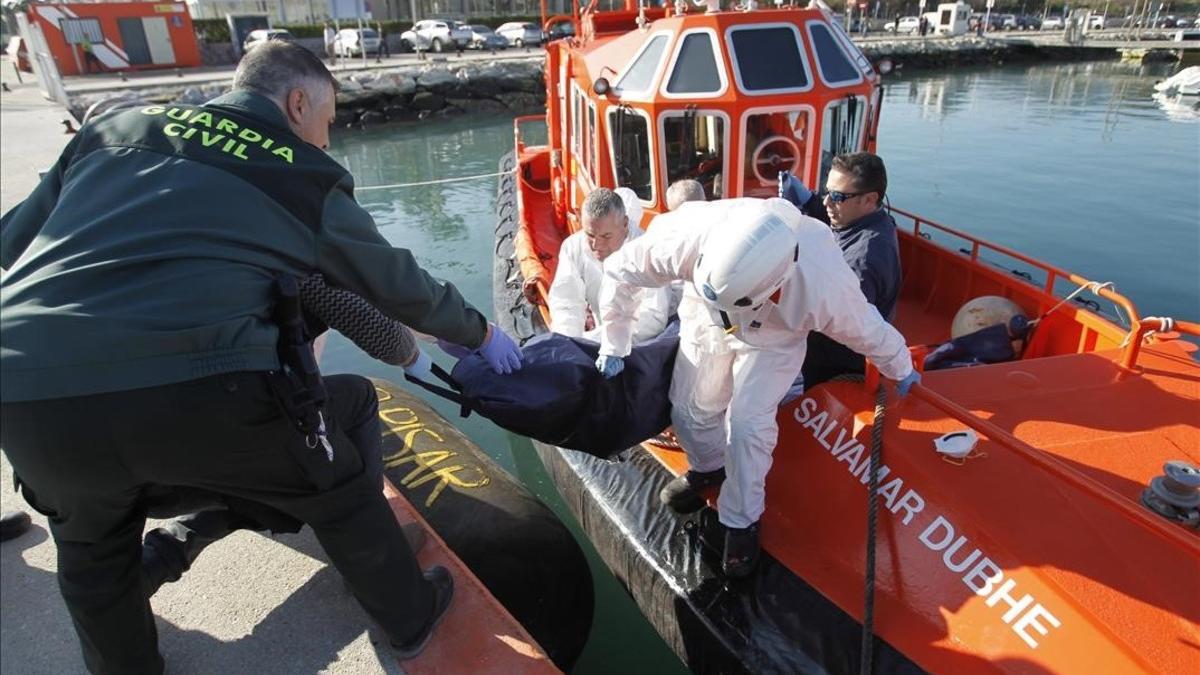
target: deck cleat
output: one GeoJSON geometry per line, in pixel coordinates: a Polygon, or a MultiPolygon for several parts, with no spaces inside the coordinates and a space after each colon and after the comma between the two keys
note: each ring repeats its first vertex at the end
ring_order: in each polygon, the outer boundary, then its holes
{"type": "Polygon", "coordinates": [[[1182,460],[1174,460],[1165,463],[1163,475],[1154,478],[1142,494],[1142,502],[1149,508],[1162,516],[1193,528],[1200,528],[1200,468],[1182,460]]]}

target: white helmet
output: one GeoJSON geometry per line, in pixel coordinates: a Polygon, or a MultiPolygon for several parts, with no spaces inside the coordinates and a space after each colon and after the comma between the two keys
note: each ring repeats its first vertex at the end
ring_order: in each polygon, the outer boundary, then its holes
{"type": "MultiPolygon", "coordinates": [[[[714,309],[723,314],[746,311],[758,307],[787,282],[793,272],[798,255],[798,246],[795,233],[778,215],[762,209],[755,209],[756,213],[737,219],[737,212],[733,212],[734,221],[713,231],[705,243],[695,266],[693,280],[697,292],[714,309]]],[[[723,323],[730,324],[727,316],[722,316],[723,323]]]]}

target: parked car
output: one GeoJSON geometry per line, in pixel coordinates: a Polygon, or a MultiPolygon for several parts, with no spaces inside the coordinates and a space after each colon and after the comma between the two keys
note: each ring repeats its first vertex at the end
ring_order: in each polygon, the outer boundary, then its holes
{"type": "Polygon", "coordinates": [[[1051,15],[1048,16],[1042,21],[1041,26],[1042,30],[1065,30],[1065,23],[1063,18],[1059,16],[1051,15]]]}
{"type": "Polygon", "coordinates": [[[495,33],[492,28],[485,25],[467,25],[467,27],[471,32],[470,48],[486,50],[505,49],[509,46],[505,38],[495,33]]]}
{"type": "Polygon", "coordinates": [[[459,22],[440,20],[423,20],[417,22],[412,29],[403,33],[401,37],[402,42],[407,49],[426,49],[436,52],[441,52],[454,49],[462,50],[468,47],[472,40],[472,31],[467,25],[459,22]]]}
{"type": "Polygon", "coordinates": [[[575,36],[575,31],[573,23],[569,21],[563,21],[554,24],[546,37],[546,41],[551,41],[575,36]]]}
{"type": "Polygon", "coordinates": [[[379,54],[381,43],[380,35],[373,29],[342,29],[335,35],[335,51],[339,57],[356,57],[361,56],[365,53],[369,55],[379,54]]]}
{"type": "Polygon", "coordinates": [[[506,39],[511,46],[522,47],[528,45],[540,45],[544,38],[542,31],[536,24],[525,22],[510,22],[500,26],[495,32],[506,39]]]}
{"type": "Polygon", "coordinates": [[[999,17],[999,28],[1005,30],[1016,30],[1018,27],[1017,17],[1013,14],[1000,14],[999,17]]]}
{"type": "Polygon", "coordinates": [[[1039,30],[1042,26],[1042,22],[1040,17],[1032,15],[1018,15],[1017,19],[1018,25],[1021,30],[1039,30]]]}
{"type": "Polygon", "coordinates": [[[898,34],[909,34],[916,33],[919,29],[919,17],[913,16],[901,17],[898,24],[894,20],[885,25],[886,32],[894,32],[898,34]]]}
{"type": "Polygon", "coordinates": [[[243,44],[243,52],[248,52],[257,46],[271,40],[293,41],[294,37],[288,30],[280,29],[258,29],[250,32],[245,40],[243,44]]]}

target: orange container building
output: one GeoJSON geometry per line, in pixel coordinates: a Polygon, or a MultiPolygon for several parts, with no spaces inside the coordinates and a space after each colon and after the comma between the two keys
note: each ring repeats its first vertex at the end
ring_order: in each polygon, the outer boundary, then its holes
{"type": "Polygon", "coordinates": [[[201,62],[200,52],[187,5],[182,2],[103,2],[99,3],[33,3],[28,10],[30,21],[38,25],[61,74],[65,76],[115,71],[199,66],[201,62]]]}

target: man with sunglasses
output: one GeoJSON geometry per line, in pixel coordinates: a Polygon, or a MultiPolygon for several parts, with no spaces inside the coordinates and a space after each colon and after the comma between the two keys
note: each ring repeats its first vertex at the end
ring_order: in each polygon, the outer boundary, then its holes
{"type": "MultiPolygon", "coordinates": [[[[885,320],[892,321],[902,278],[895,222],[881,205],[888,185],[884,162],[875,154],[863,152],[837,156],[833,160],[823,194],[814,194],[798,179],[787,172],[780,173],[780,196],[792,202],[805,214],[823,221],[829,225],[846,262],[859,278],[862,293],[885,320]]],[[[861,355],[815,330],[809,335],[807,356],[803,370],[804,386],[811,387],[840,374],[865,372],[865,362],[861,355]]]]}

